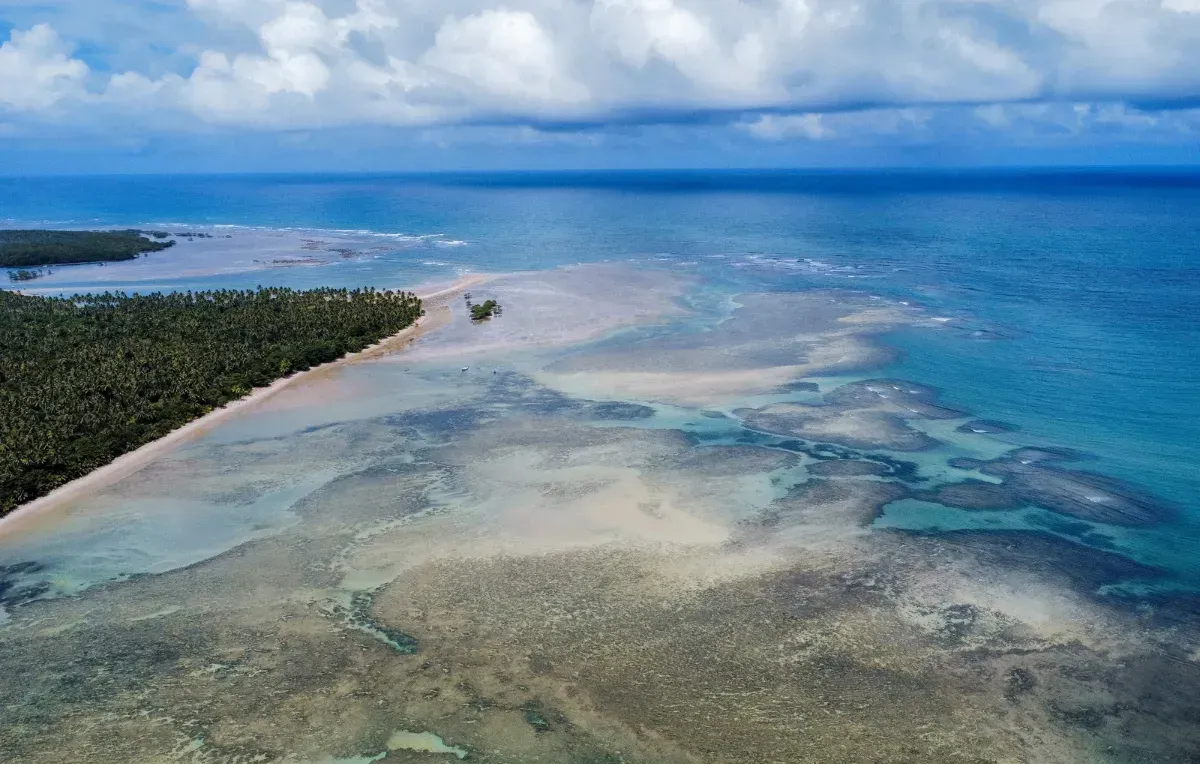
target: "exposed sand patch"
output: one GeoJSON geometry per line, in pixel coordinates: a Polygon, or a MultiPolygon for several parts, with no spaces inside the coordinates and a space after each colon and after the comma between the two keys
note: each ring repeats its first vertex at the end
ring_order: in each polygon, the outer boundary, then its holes
{"type": "Polygon", "coordinates": [[[732,316],[704,332],[668,335],[625,347],[582,353],[537,374],[537,381],[573,395],[654,401],[685,406],[718,406],[731,399],[775,393],[786,384],[805,377],[843,372],[879,364],[888,352],[873,342],[870,335],[883,329],[915,322],[914,316],[896,309],[867,307],[864,298],[835,298],[826,293],[742,294],[732,316]]]}
{"type": "MultiPolygon", "coordinates": [[[[592,464],[551,466],[546,463],[546,454],[533,450],[518,450],[470,467],[467,484],[481,499],[469,522],[461,515],[431,515],[371,533],[346,559],[347,588],[373,588],[416,567],[437,559],[483,559],[499,555],[540,555],[612,545],[657,549],[696,546],[716,548],[730,539],[733,526],[720,522],[713,511],[704,511],[669,486],[653,482],[635,466],[602,465],[601,447],[577,449],[570,457],[592,464]]],[[[639,444],[630,443],[628,449],[636,453],[639,444]]]]}
{"type": "Polygon", "coordinates": [[[885,448],[900,451],[918,451],[934,445],[934,441],[924,434],[910,427],[896,415],[876,410],[844,410],[831,407],[778,404],[754,410],[739,410],[735,412],[751,427],[778,434],[814,440],[829,441],[857,448],[885,448]]]}
{"type": "MultiPolygon", "coordinates": [[[[865,366],[878,356],[878,349],[856,336],[822,337],[809,348],[801,362],[783,365],[730,370],[700,368],[683,371],[625,371],[600,369],[570,373],[548,371],[534,374],[538,382],[571,395],[601,399],[610,398],[659,402],[683,406],[714,407],[735,399],[778,392],[782,386],[805,377],[826,374],[839,369],[865,366]]],[[[712,363],[717,366],[721,360],[719,356],[712,363]]]]}
{"type": "Polygon", "coordinates": [[[678,405],[711,406],[735,397],[768,393],[787,383],[804,375],[807,366],[789,366],[739,371],[683,373],[661,372],[631,372],[601,371],[569,373],[539,373],[534,376],[539,383],[574,396],[598,399],[650,400],[678,405]]]}

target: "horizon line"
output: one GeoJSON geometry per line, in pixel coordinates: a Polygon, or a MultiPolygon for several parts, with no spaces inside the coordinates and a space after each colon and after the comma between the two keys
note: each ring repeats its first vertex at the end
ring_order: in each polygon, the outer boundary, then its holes
{"type": "Polygon", "coordinates": [[[873,165],[766,167],[620,167],[598,168],[575,167],[553,168],[510,168],[391,170],[235,170],[215,172],[146,172],[140,171],[19,174],[0,173],[0,181],[84,178],[171,178],[304,177],[323,176],[328,177],[425,178],[448,177],[511,176],[692,175],[800,175],[823,176],[850,175],[935,175],[942,176],[988,174],[1001,175],[1200,175],[1200,162],[1193,164],[1035,164],[1031,165],[991,164],[953,166],[941,165],[873,165]]]}

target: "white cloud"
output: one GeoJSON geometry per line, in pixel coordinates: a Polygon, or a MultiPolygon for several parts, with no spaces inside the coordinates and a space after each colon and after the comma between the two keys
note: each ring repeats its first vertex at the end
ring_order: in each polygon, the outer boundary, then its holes
{"type": "MultiPolygon", "coordinates": [[[[720,110],[751,113],[740,127],[762,138],[828,140],[870,129],[892,135],[921,129],[923,110],[945,105],[1116,103],[1200,98],[1200,0],[573,0],[187,0],[177,27],[192,34],[171,56],[111,75],[101,59],[91,69],[46,25],[15,32],[0,50],[0,105],[32,114],[71,107],[84,114],[126,110],[149,123],[179,125],[187,117],[205,122],[267,128],[303,129],[346,124],[426,125],[503,119],[516,122],[600,121],[720,110]]],[[[1014,113],[978,111],[975,123],[1014,117],[1014,113]]]]}
{"type": "Polygon", "coordinates": [[[771,142],[837,142],[843,146],[957,144],[987,146],[1074,146],[1087,141],[1107,141],[1188,144],[1200,137],[1200,109],[1144,111],[1119,103],[997,103],[970,107],[952,105],[915,108],[889,108],[818,114],[764,115],[735,124],[738,129],[755,139],[771,142]]]}
{"type": "Polygon", "coordinates": [[[765,114],[750,122],[739,123],[738,126],[756,137],[766,140],[781,140],[795,138],[814,140],[828,139],[834,137],[834,133],[826,124],[824,115],[819,114],[779,115],[765,114]]]}
{"type": "Polygon", "coordinates": [[[72,50],[49,25],[40,24],[27,31],[13,30],[9,40],[0,46],[0,105],[17,110],[45,111],[65,99],[82,96],[85,92],[84,84],[90,70],[84,62],[70,57],[72,50]]]}
{"type": "MultiPolygon", "coordinates": [[[[204,51],[183,89],[182,99],[200,115],[220,121],[237,121],[240,115],[250,116],[272,110],[274,96],[291,94],[312,100],[329,86],[332,74],[321,53],[336,51],[341,35],[319,6],[307,2],[290,2],[279,5],[278,13],[256,27],[263,53],[240,53],[231,56],[221,51],[204,51]]],[[[192,0],[192,5],[219,10],[241,20],[243,10],[251,5],[237,0],[192,0]]]]}
{"type": "Polygon", "coordinates": [[[914,108],[870,109],[819,114],[761,115],[754,120],[737,123],[738,128],[761,140],[776,141],[794,140],[825,141],[836,139],[852,142],[881,136],[900,137],[928,136],[927,127],[939,113],[959,112],[962,107],[944,107],[940,109],[914,108]]]}
{"type": "Polygon", "coordinates": [[[486,106],[507,107],[517,104],[572,104],[584,101],[589,95],[586,88],[571,78],[553,41],[532,13],[503,10],[487,10],[464,18],[448,18],[437,31],[433,47],[422,56],[421,62],[432,70],[449,75],[459,81],[447,83],[464,94],[476,94],[486,106]]]}
{"type": "Polygon", "coordinates": [[[1160,138],[1173,136],[1185,139],[1200,134],[1200,109],[1146,112],[1117,103],[1044,103],[1040,104],[996,104],[972,109],[972,116],[980,127],[1005,134],[1011,139],[1044,142],[1047,136],[1056,134],[1065,138],[1115,133],[1125,140],[1133,140],[1143,137],[1160,138]]]}

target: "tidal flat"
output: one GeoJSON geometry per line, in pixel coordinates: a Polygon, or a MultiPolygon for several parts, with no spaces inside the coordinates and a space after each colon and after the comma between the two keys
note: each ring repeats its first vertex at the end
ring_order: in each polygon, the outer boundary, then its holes
{"type": "Polygon", "coordinates": [[[951,332],[917,308],[850,291],[719,293],[694,276],[615,264],[499,276],[474,290],[504,305],[504,317],[473,325],[463,311],[401,353],[369,358],[299,383],[124,478],[29,525],[0,533],[0,760],[28,762],[547,762],[578,764],[729,762],[1193,763],[1200,749],[1200,612],[1178,572],[1138,556],[1130,535],[1171,522],[1169,504],[1005,427],[987,427],[932,388],[877,372],[894,356],[879,335],[897,329],[951,332]],[[1131,582],[1154,590],[1141,598],[1113,593],[1131,582]]]}

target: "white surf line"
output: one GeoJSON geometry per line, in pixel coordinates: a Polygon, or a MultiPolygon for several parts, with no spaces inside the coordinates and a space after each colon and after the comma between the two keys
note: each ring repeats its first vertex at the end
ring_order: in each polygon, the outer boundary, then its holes
{"type": "MultiPolygon", "coordinates": [[[[357,352],[275,381],[271,385],[253,390],[249,394],[184,425],[164,436],[118,457],[111,462],[56,489],[46,495],[18,507],[0,519],[0,538],[28,525],[38,517],[80,496],[112,484],[137,472],[158,457],[224,421],[243,413],[269,399],[290,386],[319,372],[357,361],[404,340],[416,339],[425,329],[427,321],[423,317],[401,331],[357,352]]],[[[419,296],[423,303],[430,303],[459,293],[494,277],[481,274],[465,275],[448,288],[419,296]]]]}

